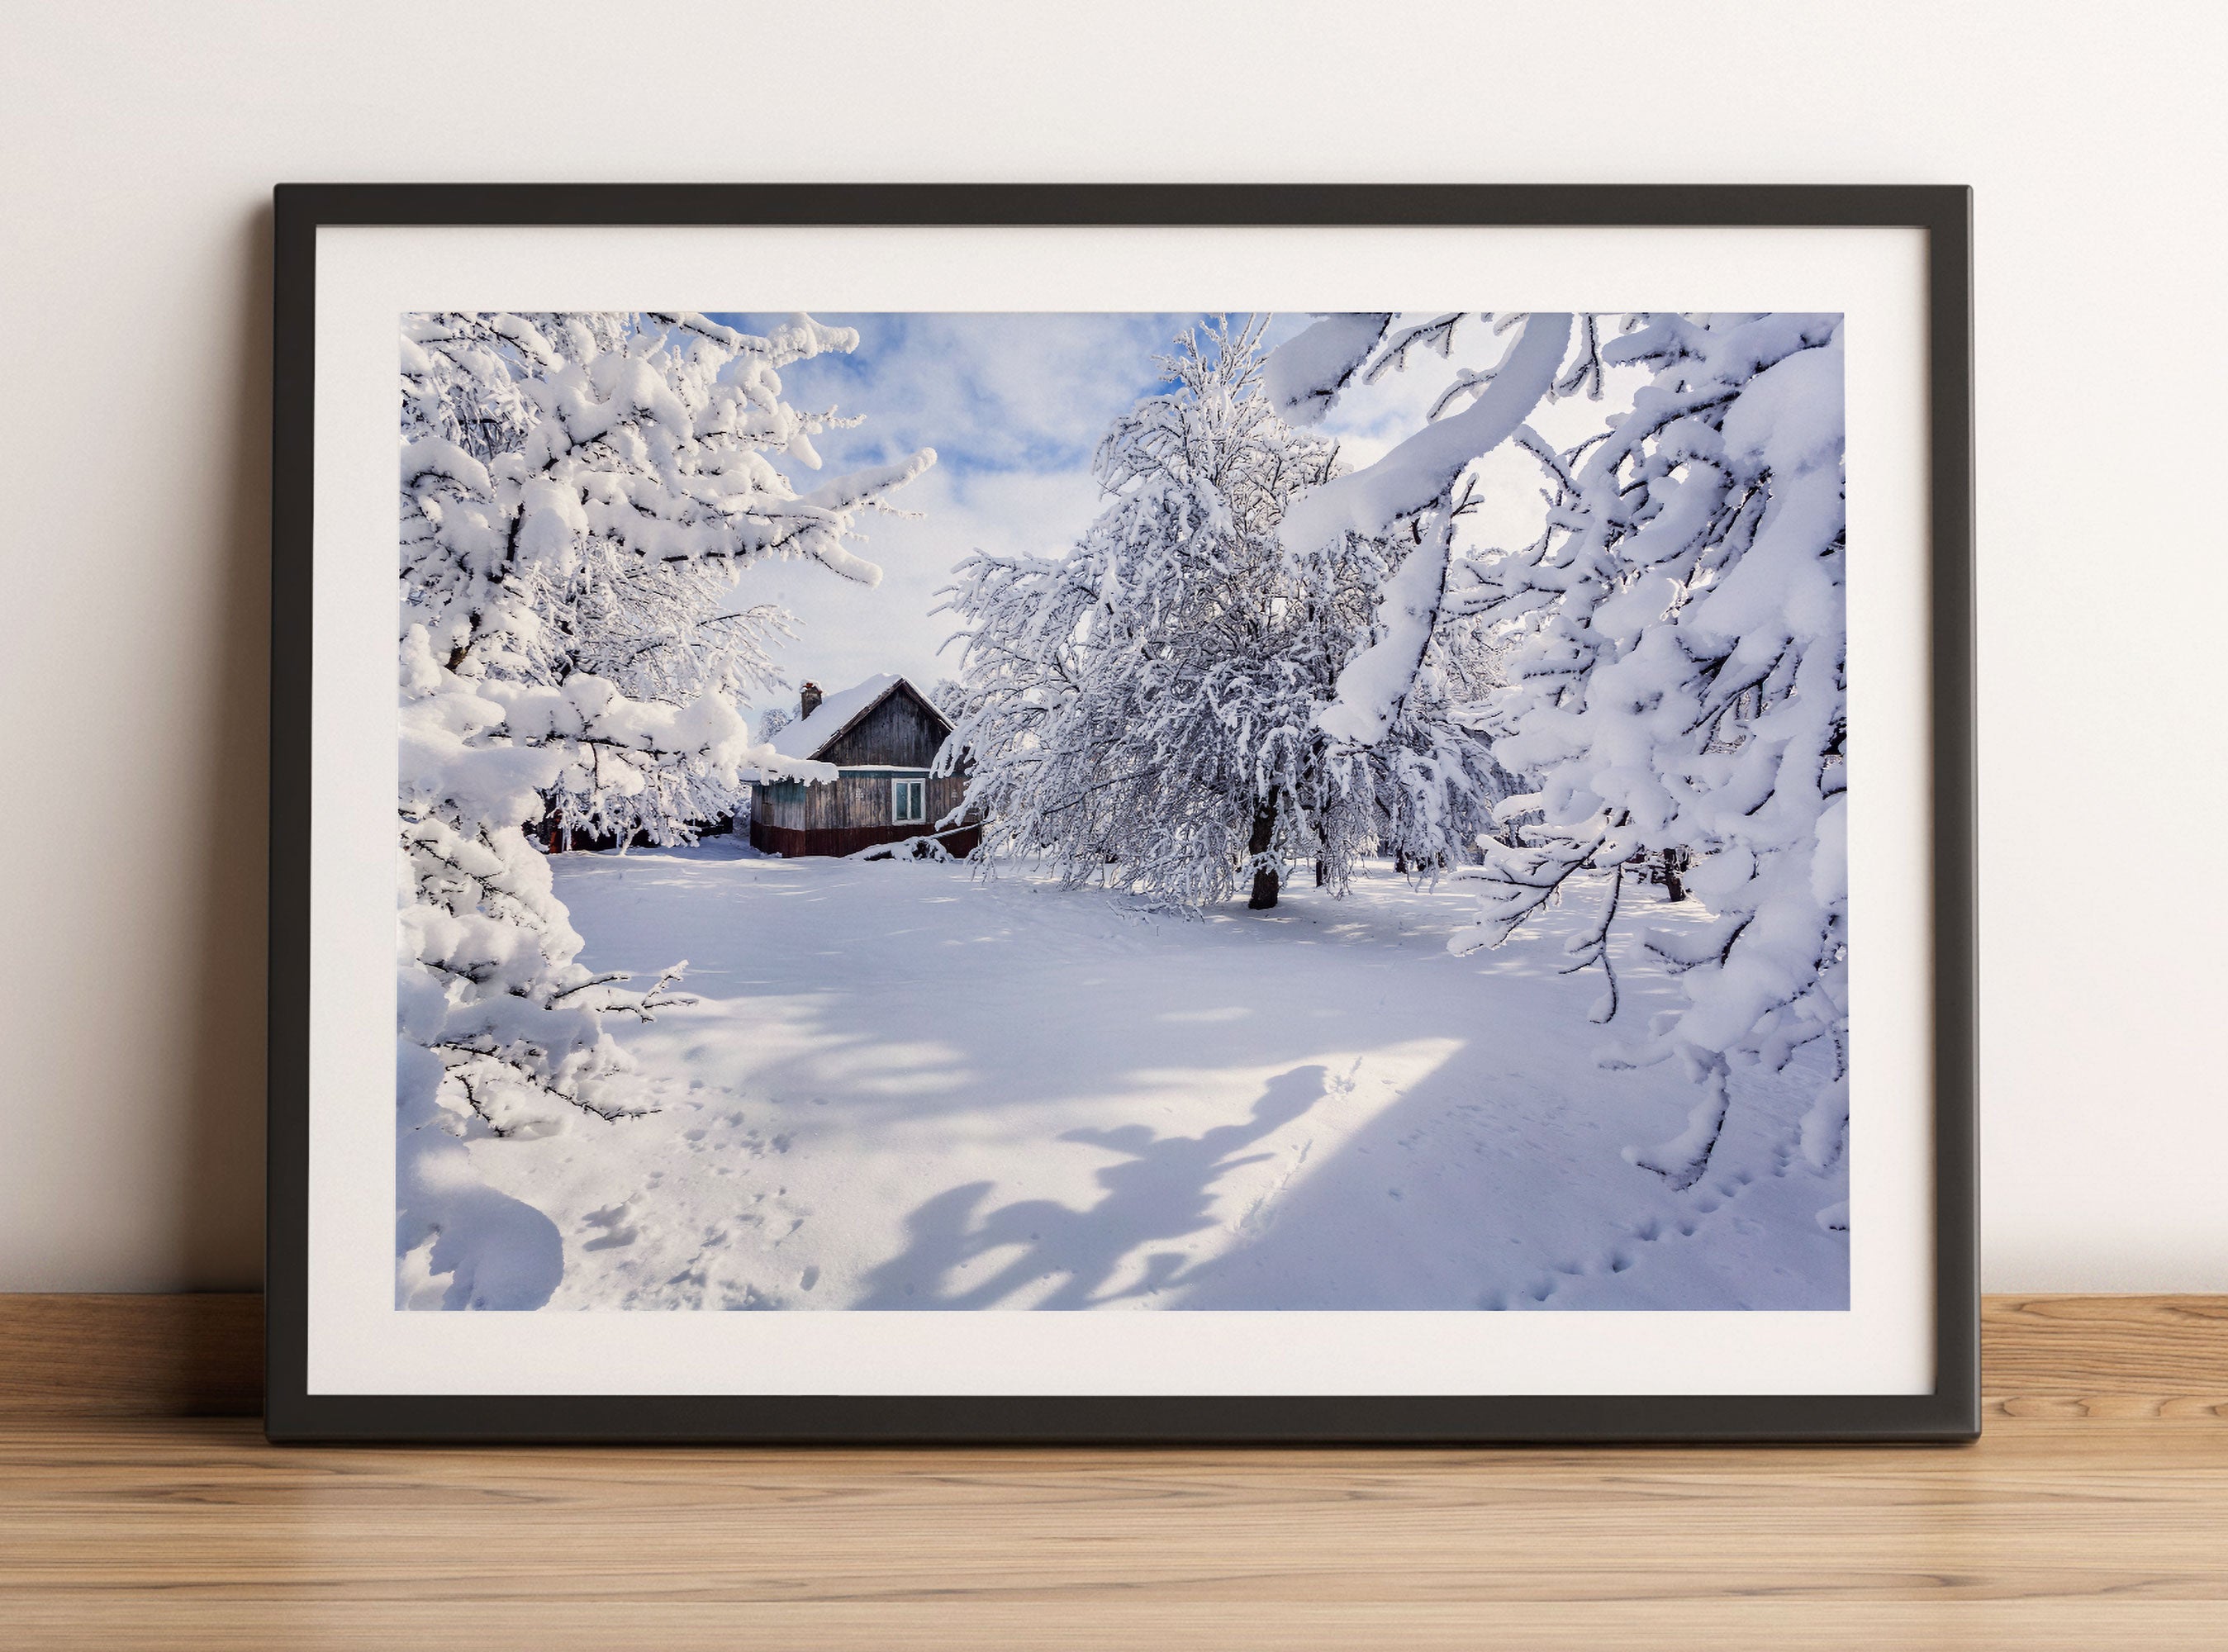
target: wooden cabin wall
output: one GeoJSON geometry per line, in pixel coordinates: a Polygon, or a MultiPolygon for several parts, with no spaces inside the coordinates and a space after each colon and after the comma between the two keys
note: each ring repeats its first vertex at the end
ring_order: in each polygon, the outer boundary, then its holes
{"type": "Polygon", "coordinates": [[[892,778],[884,774],[867,777],[845,776],[834,784],[809,787],[807,816],[803,824],[810,830],[891,826],[893,823],[892,778]]]}
{"type": "Polygon", "coordinates": [[[931,777],[927,790],[927,825],[922,829],[932,829],[943,817],[959,806],[964,799],[968,784],[968,777],[963,774],[944,777],[931,777]]]}
{"type": "Polygon", "coordinates": [[[753,822],[782,828],[795,828],[802,826],[806,805],[806,794],[811,789],[798,783],[754,784],[752,811],[753,822]]]}
{"type": "MultiPolygon", "coordinates": [[[[868,776],[846,776],[835,782],[803,785],[800,796],[783,797],[774,787],[760,786],[753,801],[752,821],[783,829],[816,831],[893,825],[893,775],[877,774],[868,776]]],[[[967,782],[964,776],[931,777],[928,783],[926,821],[908,829],[923,832],[964,800],[967,782]]]]}
{"type": "Polygon", "coordinates": [[[884,765],[925,769],[931,765],[944,740],[944,731],[901,691],[883,701],[857,725],[823,752],[819,759],[841,766],[884,765]]]}

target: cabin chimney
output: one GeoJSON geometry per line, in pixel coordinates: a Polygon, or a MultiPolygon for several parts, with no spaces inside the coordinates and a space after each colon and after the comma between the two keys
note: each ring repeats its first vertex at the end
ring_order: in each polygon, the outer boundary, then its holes
{"type": "Polygon", "coordinates": [[[821,704],[823,697],[822,690],[816,683],[808,681],[802,685],[800,699],[801,718],[809,718],[821,704]]]}

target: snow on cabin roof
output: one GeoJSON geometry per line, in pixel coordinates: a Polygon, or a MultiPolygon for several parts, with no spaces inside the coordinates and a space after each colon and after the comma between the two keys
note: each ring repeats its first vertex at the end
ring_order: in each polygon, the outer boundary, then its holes
{"type": "Polygon", "coordinates": [[[898,675],[886,674],[872,676],[847,689],[826,695],[810,716],[793,722],[777,732],[769,744],[781,756],[810,760],[861,717],[901,685],[925,702],[925,698],[898,675]]]}

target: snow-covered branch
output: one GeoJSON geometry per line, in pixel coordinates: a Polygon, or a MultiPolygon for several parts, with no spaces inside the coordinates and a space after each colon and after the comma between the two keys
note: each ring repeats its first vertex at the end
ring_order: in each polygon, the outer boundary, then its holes
{"type": "Polygon", "coordinates": [[[1487,387],[1464,413],[1425,426],[1366,470],[1336,479],[1296,503],[1286,515],[1282,530],[1288,547],[1304,554],[1343,535],[1378,535],[1430,511],[1437,519],[1427,533],[1418,522],[1413,547],[1383,589],[1375,640],[1341,670],[1335,701],[1318,716],[1319,727],[1334,740],[1364,746],[1374,745],[1393,724],[1437,624],[1455,519],[1453,491],[1472,464],[1520,431],[1557,378],[1570,334],[1570,315],[1551,313],[1530,316],[1487,387]]]}
{"type": "Polygon", "coordinates": [[[1687,1007],[1658,1015],[1624,1060],[1676,1059],[1709,1091],[1687,1138],[1635,1157],[1683,1186],[1707,1161],[1724,1117],[1731,1070],[1746,1062],[1777,1069],[1802,1045],[1827,1040],[1838,1057],[1803,1137],[1807,1152],[1840,1151],[1847,1027],[1843,414],[1840,317],[1812,315],[1647,316],[1599,352],[1607,364],[1642,363],[1655,373],[1603,439],[1542,459],[1552,496],[1546,535],[1533,548],[1473,565],[1469,608],[1521,615],[1523,644],[1489,720],[1501,760],[1535,777],[1542,819],[1526,850],[1487,844],[1482,923],[1456,945],[1497,944],[1540,907],[1545,867],[1612,870],[1649,855],[1689,865],[1682,882],[1714,915],[1706,930],[1644,938],[1677,970],[1687,1007]]]}
{"type": "Polygon", "coordinates": [[[1285,544],[1296,551],[1316,549],[1343,532],[1375,536],[1446,500],[1467,468],[1515,432],[1546,394],[1558,375],[1569,341],[1572,317],[1565,312],[1530,315],[1489,387],[1464,412],[1425,426],[1374,464],[1316,490],[1287,511],[1282,531],[1285,544]]]}

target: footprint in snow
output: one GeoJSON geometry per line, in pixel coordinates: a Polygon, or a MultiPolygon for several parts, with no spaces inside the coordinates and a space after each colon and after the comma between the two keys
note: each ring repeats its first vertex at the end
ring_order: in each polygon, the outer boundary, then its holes
{"type": "Polygon", "coordinates": [[[587,1252],[618,1248],[632,1245],[640,1237],[638,1228],[627,1220],[631,1201],[626,1201],[587,1213],[584,1220],[588,1226],[605,1229],[601,1236],[588,1241],[582,1248],[587,1252]]]}

